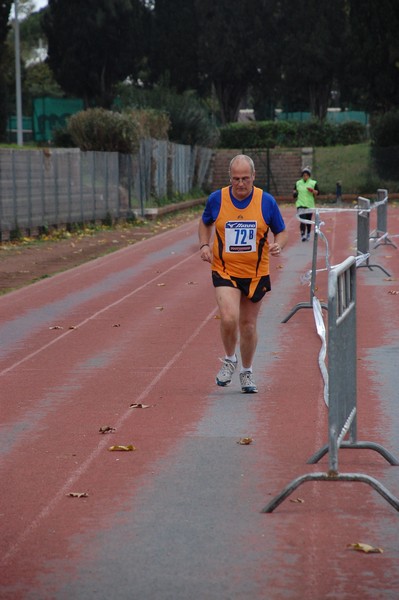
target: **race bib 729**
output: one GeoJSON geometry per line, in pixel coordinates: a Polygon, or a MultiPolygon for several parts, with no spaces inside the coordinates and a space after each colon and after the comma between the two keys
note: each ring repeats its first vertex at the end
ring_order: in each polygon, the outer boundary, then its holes
{"type": "Polygon", "coordinates": [[[225,227],[225,252],[254,252],[256,249],[256,245],[257,221],[227,221],[225,227]]]}

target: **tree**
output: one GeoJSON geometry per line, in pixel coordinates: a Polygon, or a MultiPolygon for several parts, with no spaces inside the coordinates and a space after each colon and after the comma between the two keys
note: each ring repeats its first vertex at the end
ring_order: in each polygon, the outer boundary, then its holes
{"type": "Polygon", "coordinates": [[[220,105],[221,119],[223,124],[237,120],[238,113],[251,85],[257,82],[259,75],[259,62],[264,59],[266,34],[265,29],[265,6],[268,1],[250,0],[243,2],[239,0],[196,0],[195,4],[198,26],[199,24],[198,53],[199,68],[201,78],[208,81],[213,86],[220,105]]]}
{"type": "Polygon", "coordinates": [[[345,46],[346,32],[346,25],[345,0],[336,0],[332,2],[321,2],[317,0],[282,0],[279,18],[279,30],[281,34],[281,53],[282,57],[281,90],[284,107],[293,110],[305,110],[309,107],[313,116],[321,120],[325,118],[334,82],[339,78],[343,65],[343,50],[345,46]]]}
{"type": "Polygon", "coordinates": [[[345,79],[343,83],[343,94],[346,99],[355,103],[366,111],[384,111],[399,107],[399,40],[398,36],[399,22],[399,5],[397,0],[381,0],[377,3],[372,0],[348,0],[349,27],[351,32],[350,43],[350,52],[351,58],[347,62],[345,70],[345,79]]]}
{"type": "Polygon", "coordinates": [[[161,82],[169,85],[179,92],[183,92],[192,89],[201,91],[202,83],[199,76],[198,59],[198,24],[195,6],[195,0],[156,0],[152,14],[151,44],[149,55],[149,64],[152,83],[161,82]]]}
{"type": "Polygon", "coordinates": [[[143,0],[72,0],[49,0],[48,8],[43,18],[43,26],[48,42],[48,63],[57,81],[66,92],[83,98],[86,106],[96,105],[109,108],[113,100],[113,85],[127,77],[137,77],[146,49],[146,41],[148,37],[148,11],[143,0]]]}

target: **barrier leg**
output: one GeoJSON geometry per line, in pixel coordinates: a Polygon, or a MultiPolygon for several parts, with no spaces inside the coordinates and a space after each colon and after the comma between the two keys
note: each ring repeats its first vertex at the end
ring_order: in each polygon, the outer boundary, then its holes
{"type": "Polygon", "coordinates": [[[301,476],[293,480],[276,496],[262,509],[261,513],[271,513],[276,508],[303,483],[310,481],[346,481],[353,482],[358,481],[366,483],[372,487],[389,503],[399,512],[399,500],[386,488],[376,479],[368,475],[356,473],[347,473],[343,474],[333,473],[309,473],[301,476]]]}
{"type": "MultiPolygon", "coordinates": [[[[376,451],[392,465],[395,466],[399,466],[399,460],[390,452],[386,448],[381,445],[377,443],[365,441],[358,441],[354,442],[344,441],[340,443],[340,448],[355,449],[370,449],[376,451]]],[[[321,458],[327,454],[329,450],[329,446],[327,444],[315,453],[307,460],[307,464],[316,464],[321,458]]]]}
{"type": "MultiPolygon", "coordinates": [[[[289,319],[299,310],[303,308],[313,308],[313,304],[304,302],[302,303],[298,303],[290,312],[281,322],[284,323],[288,322],[289,319]]],[[[325,309],[326,310],[328,310],[328,305],[323,303],[321,303],[321,307],[325,309]]]]}
{"type": "Polygon", "coordinates": [[[372,271],[374,267],[375,268],[378,268],[382,270],[389,278],[391,275],[387,270],[380,265],[374,264],[369,264],[368,259],[366,263],[366,264],[357,265],[359,266],[356,268],[360,268],[365,267],[372,271]]]}

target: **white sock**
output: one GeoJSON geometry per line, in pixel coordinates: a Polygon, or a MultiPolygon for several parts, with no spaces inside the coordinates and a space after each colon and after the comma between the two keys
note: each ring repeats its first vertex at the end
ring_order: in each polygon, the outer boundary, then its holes
{"type": "Polygon", "coordinates": [[[226,359],[234,363],[238,362],[237,361],[237,357],[235,353],[234,355],[230,356],[225,356],[225,360],[226,359]]]}
{"type": "Polygon", "coordinates": [[[248,368],[242,367],[240,371],[240,373],[249,372],[253,373],[252,372],[252,365],[248,368]]]}

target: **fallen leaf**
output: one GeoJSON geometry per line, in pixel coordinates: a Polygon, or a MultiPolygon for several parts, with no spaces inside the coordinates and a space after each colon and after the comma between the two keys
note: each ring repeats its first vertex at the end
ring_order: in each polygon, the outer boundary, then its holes
{"type": "Polygon", "coordinates": [[[133,451],[137,449],[132,445],[113,445],[108,448],[109,451],[133,451]]]}
{"type": "Polygon", "coordinates": [[[75,326],[69,326],[68,329],[70,330],[74,330],[78,328],[75,326]]]}
{"type": "Polygon", "coordinates": [[[157,305],[156,310],[163,311],[164,309],[164,307],[162,306],[158,306],[157,305]]]}
{"type": "Polygon", "coordinates": [[[194,281],[189,281],[188,280],[187,285],[197,285],[198,283],[194,281]]]}
{"type": "Polygon", "coordinates": [[[159,287],[162,287],[166,285],[165,283],[157,283],[158,288],[159,287]]]}
{"type": "Polygon", "coordinates": [[[106,433],[110,433],[116,431],[115,428],[114,428],[110,426],[102,426],[101,428],[100,426],[99,432],[103,434],[106,433]]]}
{"type": "Polygon", "coordinates": [[[253,441],[253,439],[249,437],[244,437],[246,438],[241,438],[237,443],[237,444],[244,445],[250,445],[253,441]]]}
{"type": "Polygon", "coordinates": [[[392,277],[387,277],[382,280],[386,281],[396,281],[396,279],[392,277]]]}
{"type": "Polygon", "coordinates": [[[381,548],[377,548],[367,544],[361,543],[355,543],[351,544],[348,544],[347,547],[357,551],[360,551],[366,553],[383,553],[383,549],[381,548]]]}
{"type": "Polygon", "coordinates": [[[50,326],[49,329],[52,330],[61,330],[64,328],[61,326],[55,325],[57,326],[50,326]]]}
{"type": "Polygon", "coordinates": [[[149,408],[150,406],[151,405],[147,405],[140,403],[134,403],[129,406],[132,408],[149,408]]]}
{"type": "Polygon", "coordinates": [[[120,324],[114,324],[113,327],[120,327],[120,324]]]}
{"type": "Polygon", "coordinates": [[[399,291],[395,290],[390,290],[389,289],[388,294],[394,295],[398,295],[399,293],[399,291]]]}
{"type": "Polygon", "coordinates": [[[215,315],[214,319],[220,320],[221,318],[221,316],[219,315],[215,315]]]}
{"type": "Polygon", "coordinates": [[[294,499],[290,499],[290,502],[295,503],[302,503],[306,502],[302,499],[300,498],[296,498],[294,499]]]}
{"type": "Polygon", "coordinates": [[[276,269],[283,269],[283,265],[278,265],[277,264],[276,269]]]}
{"type": "Polygon", "coordinates": [[[85,492],[70,492],[70,493],[66,495],[70,497],[80,498],[84,498],[88,497],[88,494],[85,492]]]}

